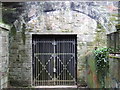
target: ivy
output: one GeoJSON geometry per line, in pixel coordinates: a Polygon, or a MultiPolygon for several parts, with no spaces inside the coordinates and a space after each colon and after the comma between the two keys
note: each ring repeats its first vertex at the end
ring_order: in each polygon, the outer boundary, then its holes
{"type": "MultiPolygon", "coordinates": [[[[25,24],[23,23],[21,31],[21,33],[23,44],[25,44],[26,36],[25,34],[26,28],[25,24]]],[[[15,25],[13,25],[11,29],[9,34],[11,38],[12,36],[15,40],[17,33],[17,31],[15,25]]]]}
{"type": "Polygon", "coordinates": [[[107,48],[99,48],[94,51],[95,59],[96,75],[97,74],[98,81],[103,89],[104,87],[105,89],[105,76],[106,78],[109,71],[109,58],[108,60],[109,56],[109,49],[107,48]]]}
{"type": "Polygon", "coordinates": [[[15,25],[13,25],[10,31],[10,36],[16,36],[16,30],[15,25]]]}
{"type": "Polygon", "coordinates": [[[25,24],[23,24],[22,31],[22,36],[23,44],[25,44],[26,37],[25,32],[26,28],[25,24]]]}

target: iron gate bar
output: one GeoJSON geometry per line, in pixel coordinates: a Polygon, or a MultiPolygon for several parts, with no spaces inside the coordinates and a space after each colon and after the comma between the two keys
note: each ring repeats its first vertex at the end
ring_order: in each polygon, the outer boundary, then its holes
{"type": "Polygon", "coordinates": [[[64,36],[65,35],[56,36],[52,36],[51,40],[49,36],[33,35],[33,41],[32,39],[33,46],[32,44],[33,50],[33,84],[34,86],[47,85],[76,85],[76,52],[76,36],[72,36],[68,35],[64,36]],[[62,36],[62,40],[61,38],[62,36]]]}
{"type": "Polygon", "coordinates": [[[76,56],[72,53],[36,53],[33,55],[71,55],[76,56]]]}

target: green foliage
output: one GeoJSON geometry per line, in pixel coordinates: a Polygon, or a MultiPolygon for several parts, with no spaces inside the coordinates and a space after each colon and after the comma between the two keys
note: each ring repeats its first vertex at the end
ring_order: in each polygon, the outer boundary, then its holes
{"type": "Polygon", "coordinates": [[[109,71],[109,58],[108,60],[109,56],[109,49],[107,48],[98,48],[98,49],[94,51],[95,59],[95,64],[97,77],[100,84],[102,88],[105,88],[105,76],[106,78],[109,71]]]}
{"type": "Polygon", "coordinates": [[[97,28],[102,29],[103,27],[98,21],[97,24],[97,28]]]}
{"type": "MultiPolygon", "coordinates": [[[[22,25],[21,34],[23,42],[23,44],[25,44],[26,36],[25,34],[26,28],[25,24],[22,25]]],[[[13,25],[10,31],[10,35],[9,33],[10,37],[13,37],[15,40],[17,32],[15,25],[13,25]]]]}
{"type": "Polygon", "coordinates": [[[11,36],[15,37],[16,35],[16,30],[15,25],[13,25],[10,31],[10,36],[11,36]]]}
{"type": "Polygon", "coordinates": [[[25,34],[26,27],[24,23],[22,29],[22,36],[23,44],[25,44],[26,37],[25,34]]]}

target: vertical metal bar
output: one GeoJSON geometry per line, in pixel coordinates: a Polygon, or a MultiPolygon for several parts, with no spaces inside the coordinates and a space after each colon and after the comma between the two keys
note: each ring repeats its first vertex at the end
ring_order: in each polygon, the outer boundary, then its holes
{"type": "MultiPolygon", "coordinates": [[[[73,61],[71,61],[74,69],[73,70],[72,75],[73,73],[73,81],[74,79],[75,74],[74,76],[75,73],[75,62],[73,57],[72,60],[73,61]]],[[[73,43],[71,44],[72,46],[72,50],[73,56],[72,57],[76,56],[74,55],[74,51],[74,40],[72,40],[73,43]]],[[[72,83],[73,85],[73,82],[72,83]]]]}
{"type": "MultiPolygon", "coordinates": [[[[40,57],[41,56],[37,55],[38,58],[36,63],[37,69],[36,67],[37,71],[36,74],[37,72],[37,78],[38,76],[37,81],[37,86],[41,85],[40,84],[40,75],[39,77],[40,71],[40,63],[39,59],[40,61],[40,57]]],[[[40,47],[39,49],[40,45],[38,38],[39,39],[37,36],[37,42],[36,40],[37,44],[36,48],[37,46],[36,50],[37,48],[37,53],[40,53],[40,47]]]]}
{"type": "Polygon", "coordinates": [[[75,85],[77,85],[77,36],[75,36],[74,43],[74,55],[75,67],[75,85]]]}
{"type": "MultiPolygon", "coordinates": [[[[66,42],[64,43],[64,53],[68,53],[66,52],[68,48],[68,47],[66,47],[67,44],[66,44],[66,42]],[[67,48],[65,49],[65,48],[67,48]]],[[[64,82],[64,85],[66,85],[66,72],[67,70],[65,69],[65,76],[64,76],[65,77],[65,82],[64,82]]],[[[64,55],[64,65],[66,65],[66,61],[67,61],[67,59],[65,59],[65,54],[63,54],[64,55]]],[[[65,68],[66,68],[66,67],[65,68]]]]}
{"type": "MultiPolygon", "coordinates": [[[[38,53],[42,53],[40,52],[41,50],[40,51],[41,48],[40,43],[41,45],[40,38],[37,39],[39,39],[38,42],[38,48],[39,46],[38,50],[39,49],[38,53]]],[[[38,75],[39,75],[41,70],[39,69],[41,69],[40,65],[40,61],[38,64],[38,75]]],[[[38,77],[39,83],[40,86],[40,76],[38,77]]],[[[41,55],[39,55],[39,60],[41,60],[41,55]]]]}
{"type": "MultiPolygon", "coordinates": [[[[58,65],[57,54],[56,56],[56,81],[57,79],[58,73],[58,65]]],[[[57,44],[56,45],[56,55],[58,51],[57,50],[57,44]]],[[[58,81],[57,80],[56,82],[56,85],[58,85],[58,81]]],[[[57,41],[56,39],[56,44],[57,42],[57,41]]]]}
{"type": "MultiPolygon", "coordinates": [[[[47,63],[48,61],[48,66],[46,66],[46,67],[48,71],[49,74],[49,58],[50,60],[49,55],[45,56],[48,58],[47,63]]],[[[48,52],[46,53],[50,53],[50,44],[51,43],[47,42],[48,52]]],[[[48,85],[49,75],[48,73],[48,77],[46,74],[47,77],[46,78],[45,84],[48,85]]]]}
{"type": "MultiPolygon", "coordinates": [[[[38,70],[38,64],[39,60],[38,62],[39,57],[37,55],[38,58],[36,64],[37,68],[36,66],[37,72],[36,71],[37,74],[37,78],[38,76],[39,75],[38,70]]],[[[39,46],[38,41],[38,37],[37,40],[37,46],[36,44],[37,49],[36,50],[38,54],[38,44],[39,46]]],[[[39,85],[38,82],[39,84],[39,79],[38,77],[37,79],[37,86],[39,85]]]]}
{"type": "MultiPolygon", "coordinates": [[[[40,73],[41,71],[40,76],[40,85],[42,85],[42,72],[43,74],[42,69],[43,67],[42,66],[39,61],[40,67],[40,73]]],[[[40,42],[40,47],[41,45],[40,51],[42,54],[42,47],[43,49],[42,45],[43,47],[43,43],[40,42]]],[[[41,54],[40,56],[41,58],[41,62],[43,59],[43,58],[41,54]]],[[[41,41],[41,40],[40,39],[40,41],[41,41]]]]}
{"type": "MultiPolygon", "coordinates": [[[[71,41],[72,41],[70,37],[69,42],[70,47],[69,45],[70,51],[69,53],[73,53],[72,52],[72,48],[71,41]]],[[[68,70],[70,70],[72,71],[72,67],[71,69],[72,65],[71,62],[69,62],[68,66],[68,70]],[[71,64],[71,66],[69,65],[71,64]]],[[[71,80],[71,78],[69,74],[68,72],[69,80],[71,80]]],[[[68,84],[69,85],[72,83],[69,81],[68,84]]],[[[71,54],[70,55],[70,60],[71,58],[71,54]]],[[[70,72],[71,71],[69,71],[69,72],[70,72]]]]}
{"type": "MultiPolygon", "coordinates": [[[[50,43],[48,41],[48,49],[49,47],[48,51],[50,54],[50,43]]],[[[48,67],[48,71],[50,74],[49,65],[50,61],[48,61],[48,65],[47,69],[48,67]]],[[[48,77],[46,81],[47,83],[48,86],[49,77],[48,77]]],[[[46,56],[48,57],[48,60],[50,60],[50,55],[46,56]]],[[[49,75],[48,74],[48,76],[49,76],[49,75]]]]}
{"type": "MultiPolygon", "coordinates": [[[[43,71],[43,76],[42,74],[43,79],[42,77],[43,81],[42,79],[43,83],[42,81],[43,87],[44,85],[45,80],[44,82],[45,76],[45,68],[43,71]]],[[[45,53],[45,48],[44,50],[45,44],[45,39],[43,42],[43,51],[42,49],[43,52],[41,53],[45,53]]],[[[44,62],[42,63],[44,67],[45,61],[45,57],[44,59],[45,55],[43,55],[43,59],[40,61],[44,62]]]]}
{"type": "MultiPolygon", "coordinates": [[[[36,59],[36,76],[38,76],[38,67],[37,69],[38,66],[37,65],[38,59],[36,59]]],[[[38,46],[38,43],[36,45],[36,53],[38,53],[38,48],[37,50],[38,46]]],[[[38,78],[37,80],[37,87],[38,85],[38,78]]],[[[38,38],[35,39],[37,39],[37,43],[38,42],[38,38]]]]}
{"type": "MultiPolygon", "coordinates": [[[[76,72],[75,71],[76,67],[75,69],[76,65],[76,62],[75,57],[76,59],[75,54],[75,38],[73,44],[74,42],[73,47],[74,59],[73,57],[74,65],[74,69],[75,67],[74,72],[74,77],[75,79],[75,74],[76,72]]],[[[75,80],[74,83],[75,85],[75,80]]]]}
{"type": "MultiPolygon", "coordinates": [[[[51,59],[50,64],[50,71],[51,73],[51,69],[52,65],[51,66],[52,61],[51,59]]],[[[51,56],[53,59],[52,55],[51,53],[51,56]]],[[[51,44],[53,43],[51,42],[50,42],[51,44]]],[[[52,79],[53,78],[49,79],[52,80],[52,79]]],[[[49,48],[51,48],[50,46],[49,48]]],[[[51,49],[50,50],[51,52],[51,49]]],[[[53,76],[53,75],[52,74],[52,76],[53,76]]]]}
{"type": "MultiPolygon", "coordinates": [[[[61,41],[62,50],[61,53],[64,53],[64,45],[61,41]]],[[[61,61],[63,62],[63,66],[64,66],[64,55],[62,55],[62,57],[61,61]],[[63,58],[63,61],[62,60],[63,58]]],[[[61,80],[64,80],[64,75],[65,71],[63,71],[63,76],[62,74],[63,79],[61,80]]],[[[62,85],[64,85],[64,81],[62,81],[62,85]]]]}
{"type": "MultiPolygon", "coordinates": [[[[67,50],[69,51],[68,53],[70,53],[70,50],[71,49],[69,41],[70,41],[68,38],[68,46],[67,50]]],[[[67,79],[68,81],[69,80],[69,76],[67,70],[66,71],[66,72],[68,76],[68,78],[66,75],[67,79]]],[[[67,62],[69,62],[69,57],[68,59],[69,55],[68,54],[67,59],[68,57],[67,62]]],[[[69,64],[67,69],[69,70],[69,64]]],[[[69,81],[67,83],[67,85],[69,85],[69,81]]],[[[66,64],[67,66],[67,63],[66,64]]],[[[72,66],[71,65],[71,67],[72,67],[72,66]]]]}
{"type": "MultiPolygon", "coordinates": [[[[38,44],[40,48],[39,49],[39,53],[41,53],[41,45],[42,45],[40,41],[40,39],[38,43],[40,44],[38,44]]],[[[39,65],[39,74],[41,74],[40,71],[41,73],[41,67],[42,69],[40,62],[38,63],[39,65]]],[[[40,75],[38,81],[39,79],[39,85],[41,85],[41,75],[40,75]]],[[[41,56],[41,54],[39,59],[42,60],[41,56]]]]}
{"type": "Polygon", "coordinates": [[[34,59],[35,61],[34,56],[34,50],[35,52],[34,47],[34,43],[33,34],[32,36],[32,63],[31,67],[32,65],[31,70],[32,74],[31,75],[32,79],[31,84],[32,82],[31,86],[34,86],[34,59]]]}
{"type": "MultiPolygon", "coordinates": [[[[74,70],[75,69],[74,65],[75,67],[74,62],[75,64],[74,58],[72,58],[72,61],[71,61],[74,69],[73,69],[72,75],[73,73],[73,80],[74,78],[74,70]]],[[[72,41],[71,46],[72,46],[72,50],[73,56],[72,57],[74,57],[74,40],[74,39],[70,41],[72,41]]],[[[73,85],[73,81],[71,84],[73,85]]]]}
{"type": "Polygon", "coordinates": [[[35,46],[36,48],[35,43],[35,37],[34,40],[34,53],[33,51],[34,55],[34,68],[33,72],[34,76],[34,85],[36,85],[35,82],[36,75],[35,74],[35,67],[36,69],[35,65],[36,67],[35,63],[36,65],[35,60],[36,60],[35,55],[35,46]]]}
{"type": "MultiPolygon", "coordinates": [[[[66,66],[65,72],[65,85],[67,85],[67,68],[66,66]]],[[[68,49],[69,47],[67,45],[67,41],[66,44],[64,48],[67,47],[67,51],[65,48],[65,53],[68,53],[68,49]]],[[[65,64],[66,65],[67,63],[67,58],[66,60],[67,55],[64,54],[65,60],[64,58],[65,64]]]]}
{"type": "Polygon", "coordinates": [[[54,86],[55,84],[55,77],[56,79],[55,74],[55,62],[56,64],[55,57],[55,39],[54,41],[54,45],[53,43],[54,47],[54,66],[53,70],[54,74],[54,86]]]}
{"type": "MultiPolygon", "coordinates": [[[[37,64],[36,66],[37,62],[36,64],[37,60],[35,57],[35,77],[36,75],[35,79],[36,77],[35,82],[35,87],[37,84],[37,64]]],[[[36,43],[35,50],[36,54],[37,53],[36,49],[37,45],[36,43]]],[[[36,39],[35,41],[35,43],[37,39],[35,38],[36,39]]],[[[35,56],[36,58],[36,55],[35,56]]]]}
{"type": "Polygon", "coordinates": [[[33,74],[34,70],[33,72],[34,68],[34,42],[32,37],[32,86],[34,86],[34,72],[33,74]]]}
{"type": "MultiPolygon", "coordinates": [[[[72,53],[71,49],[72,51],[72,47],[70,41],[69,43],[70,47],[69,45],[70,51],[70,53],[72,53]]],[[[69,68],[67,69],[72,70],[70,67],[70,64],[69,66],[68,64],[69,68]]],[[[68,84],[69,85],[72,83],[69,81],[68,84]]],[[[71,80],[70,77],[69,75],[69,80],[71,80]]],[[[68,40],[71,41],[71,40],[72,39],[68,40]]],[[[70,54],[70,56],[71,56],[71,55],[70,54]]],[[[70,58],[71,60],[71,57],[70,58]]],[[[69,61],[69,63],[70,63],[70,62],[69,61]]],[[[72,66],[71,65],[71,67],[72,67],[72,66]]],[[[68,74],[69,74],[69,73],[68,72],[68,74]]]]}
{"type": "MultiPolygon", "coordinates": [[[[74,62],[72,58],[73,53],[74,51],[72,50],[74,50],[73,46],[74,42],[73,44],[73,39],[72,37],[70,41],[72,41],[70,43],[71,47],[71,51],[72,55],[71,56],[71,60],[70,65],[71,63],[72,67],[70,67],[71,72],[71,76],[74,72],[74,63],[73,65],[74,62]]],[[[70,85],[74,83],[70,82],[70,85]]],[[[73,80],[72,77],[69,79],[73,80]]],[[[73,75],[73,77],[74,77],[74,76],[73,75]]]]}
{"type": "MultiPolygon", "coordinates": [[[[65,49],[64,51],[65,43],[62,43],[63,47],[62,46],[63,50],[63,65],[65,61],[64,62],[64,57],[65,49]]],[[[64,71],[63,78],[64,76],[63,80],[64,78],[63,85],[65,85],[65,74],[66,70],[64,68],[64,71]]]]}
{"type": "Polygon", "coordinates": [[[40,43],[38,44],[39,48],[38,47],[39,51],[38,54],[39,52],[39,60],[40,60],[38,64],[39,66],[38,65],[39,71],[38,75],[39,73],[39,80],[38,78],[39,82],[39,85],[41,85],[42,81],[41,83],[42,79],[41,78],[42,74],[41,71],[42,73],[42,68],[43,68],[40,62],[42,62],[42,55],[40,55],[42,50],[41,51],[42,47],[43,42],[42,44],[40,41],[41,41],[39,37],[39,41],[36,42],[40,43]]]}
{"type": "MultiPolygon", "coordinates": [[[[45,70],[43,66],[43,71],[42,78],[43,76],[42,80],[42,84],[44,87],[44,81],[45,83],[44,79],[45,81],[45,76],[44,78],[45,74],[45,70]]],[[[43,51],[42,49],[43,52],[42,53],[45,53],[45,48],[44,50],[45,44],[45,40],[43,38],[43,51]]],[[[45,57],[44,59],[45,55],[43,54],[43,59],[41,61],[44,67],[45,61],[45,57]]]]}
{"type": "MultiPolygon", "coordinates": [[[[37,77],[36,72],[36,63],[37,59],[36,58],[36,54],[35,56],[35,87],[36,85],[36,75],[37,77]]],[[[35,45],[35,54],[36,52],[36,43],[35,45]]],[[[36,42],[36,37],[35,39],[35,44],[36,42]]]]}
{"type": "Polygon", "coordinates": [[[33,85],[35,85],[35,39],[33,39],[34,44],[33,45],[34,52],[32,53],[34,54],[33,61],[33,68],[34,66],[33,71],[33,77],[34,75],[33,80],[33,85]]]}
{"type": "MultiPolygon", "coordinates": [[[[59,73],[61,73],[62,67],[61,69],[61,64],[60,60],[59,61],[59,73]]],[[[59,74],[60,75],[59,78],[59,85],[61,85],[61,75],[59,74]]],[[[59,39],[59,44],[58,49],[59,47],[59,53],[61,52],[60,45],[60,41],[59,39]]],[[[60,53],[58,57],[60,57],[57,59],[60,59],[60,58],[61,56],[60,53]]]]}
{"type": "MultiPolygon", "coordinates": [[[[58,59],[58,67],[59,65],[58,70],[58,76],[60,73],[60,61],[58,59]]],[[[60,48],[59,44],[59,40],[58,42],[58,54],[60,49],[59,48],[60,48]]],[[[58,78],[59,82],[58,80],[58,85],[60,85],[60,78],[58,78]]],[[[59,58],[59,55],[58,56],[59,58]]]]}

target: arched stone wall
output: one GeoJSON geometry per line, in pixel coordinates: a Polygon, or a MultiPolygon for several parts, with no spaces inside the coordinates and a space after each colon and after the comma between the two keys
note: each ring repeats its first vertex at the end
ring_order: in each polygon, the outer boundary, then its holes
{"type": "MultiPolygon", "coordinates": [[[[14,86],[31,86],[32,84],[32,34],[76,34],[77,36],[77,58],[78,62],[77,66],[78,76],[78,82],[82,84],[83,83],[85,83],[85,63],[84,65],[85,60],[84,55],[95,47],[95,39],[97,26],[97,22],[100,22],[103,26],[103,27],[108,29],[106,26],[106,22],[110,22],[106,20],[104,16],[103,18],[100,13],[99,18],[98,15],[99,11],[96,11],[99,9],[93,8],[98,6],[94,6],[94,5],[98,5],[100,3],[95,4],[88,2],[69,2],[68,1],[64,2],[26,2],[26,9],[25,13],[22,14],[18,20],[16,20],[14,24],[16,28],[17,32],[15,36],[10,36],[10,62],[10,73],[9,80],[11,85],[14,86]],[[25,38],[25,45],[23,42],[23,36],[21,35],[25,35],[24,40],[25,38]],[[24,32],[23,23],[26,27],[24,32]],[[89,6],[90,8],[91,6],[90,11],[89,10],[89,6]]],[[[101,7],[103,4],[102,2],[101,7]]]]}

